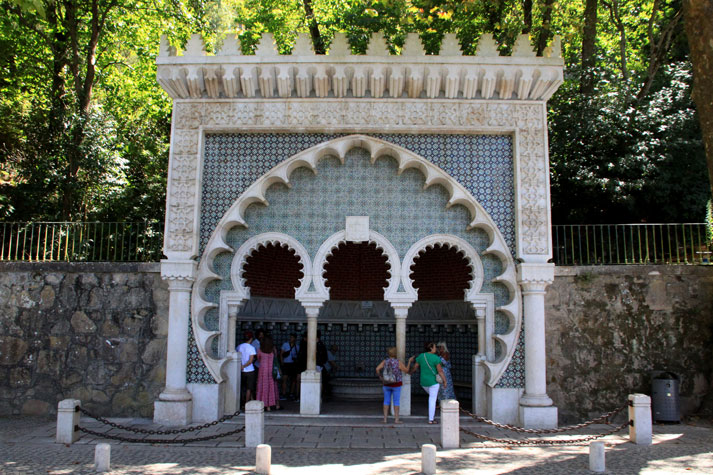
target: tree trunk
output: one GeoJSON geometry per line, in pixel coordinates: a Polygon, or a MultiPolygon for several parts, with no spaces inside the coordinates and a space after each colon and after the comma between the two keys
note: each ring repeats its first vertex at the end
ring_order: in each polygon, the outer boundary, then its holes
{"type": "Polygon", "coordinates": [[[524,26],[522,30],[522,34],[528,34],[532,29],[532,6],[533,8],[532,0],[523,0],[523,14],[524,26]]]}
{"type": "Polygon", "coordinates": [[[538,36],[537,45],[537,56],[541,56],[546,48],[551,35],[551,19],[554,0],[545,0],[544,4],[544,8],[542,16],[542,26],[538,36]]]}
{"type": "Polygon", "coordinates": [[[595,64],[597,23],[598,0],[586,0],[584,15],[584,23],[582,43],[582,67],[580,85],[580,91],[584,94],[592,94],[594,87],[594,68],[595,64]]]}
{"type": "Polygon", "coordinates": [[[713,0],[684,0],[683,5],[685,28],[690,50],[690,56],[693,68],[693,89],[692,96],[696,105],[706,152],[711,193],[713,197],[713,20],[713,0]]]}
{"type": "Polygon", "coordinates": [[[320,33],[319,28],[313,13],[312,4],[312,0],[303,0],[304,9],[315,53],[316,54],[326,54],[324,43],[320,33]]]}

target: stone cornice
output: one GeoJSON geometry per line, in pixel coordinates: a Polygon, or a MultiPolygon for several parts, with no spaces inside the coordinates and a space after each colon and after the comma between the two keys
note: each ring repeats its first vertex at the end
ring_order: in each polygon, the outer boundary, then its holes
{"type": "Polygon", "coordinates": [[[254,55],[241,55],[237,38],[226,38],[218,55],[207,55],[201,36],[193,35],[182,56],[178,56],[163,37],[161,51],[157,61],[157,80],[172,99],[182,99],[327,98],[359,98],[466,99],[547,101],[563,81],[563,63],[557,38],[544,57],[536,57],[525,34],[516,41],[512,56],[500,56],[491,35],[482,35],[476,56],[463,56],[453,35],[446,35],[439,55],[425,55],[417,36],[410,34],[401,55],[388,55],[383,38],[373,37],[367,55],[351,55],[344,35],[336,36],[328,55],[315,55],[310,49],[308,39],[301,34],[291,55],[278,55],[271,35],[265,33],[254,55]]]}

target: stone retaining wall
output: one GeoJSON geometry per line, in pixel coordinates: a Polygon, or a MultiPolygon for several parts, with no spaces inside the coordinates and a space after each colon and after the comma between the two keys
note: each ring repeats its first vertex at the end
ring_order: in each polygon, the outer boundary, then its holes
{"type": "Polygon", "coordinates": [[[557,268],[555,283],[548,288],[546,300],[547,330],[548,392],[559,408],[561,422],[579,422],[617,407],[624,403],[628,394],[636,392],[651,394],[651,379],[656,371],[671,371],[681,375],[681,404],[684,414],[699,412],[711,389],[713,366],[711,351],[713,340],[713,266],[592,266],[557,268]]]}
{"type": "Polygon", "coordinates": [[[151,417],[154,400],[164,386],[167,325],[168,290],[160,278],[158,264],[95,263],[0,263],[0,415],[15,414],[41,415],[55,413],[58,401],[68,397],[82,400],[83,406],[102,415],[151,417]]]}
{"type": "MultiPolygon", "coordinates": [[[[154,401],[164,385],[168,294],[166,285],[160,278],[158,264],[82,263],[0,263],[0,414],[55,414],[57,401],[69,397],[81,399],[85,407],[105,415],[150,417],[154,401]]],[[[613,266],[605,267],[558,267],[557,276],[547,295],[548,392],[559,408],[561,423],[577,422],[623,404],[630,392],[650,393],[651,371],[666,370],[682,374],[682,405],[685,413],[697,412],[710,392],[713,363],[710,350],[713,337],[713,267],[693,266],[613,266]]]]}

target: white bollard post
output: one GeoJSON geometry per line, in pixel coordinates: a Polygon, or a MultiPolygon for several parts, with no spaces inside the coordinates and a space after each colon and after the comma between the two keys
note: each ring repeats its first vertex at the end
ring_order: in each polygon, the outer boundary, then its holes
{"type": "Polygon", "coordinates": [[[456,400],[443,400],[441,403],[441,444],[444,449],[450,449],[459,448],[460,439],[459,428],[459,402],[456,400]]]}
{"type": "Polygon", "coordinates": [[[421,472],[427,475],[432,475],[436,473],[436,446],[432,444],[424,444],[422,447],[422,467],[421,472]]]}
{"type": "Polygon", "coordinates": [[[257,446],[256,455],[256,473],[263,475],[269,475],[271,468],[271,446],[266,444],[261,444],[257,446]]]}
{"type": "Polygon", "coordinates": [[[79,433],[74,429],[79,424],[80,418],[80,414],[77,410],[81,403],[81,401],[77,399],[65,399],[58,403],[56,438],[56,443],[71,444],[79,439],[79,433]]]}
{"type": "Polygon", "coordinates": [[[605,447],[604,442],[599,441],[590,443],[589,462],[589,467],[590,471],[595,472],[601,473],[606,471],[605,464],[605,447]]]}
{"type": "Polygon", "coordinates": [[[96,472],[106,472],[110,471],[110,467],[111,445],[107,443],[98,443],[95,448],[95,468],[96,472]]]}
{"type": "Polygon", "coordinates": [[[256,447],[264,443],[264,403],[261,401],[251,401],[246,404],[245,415],[245,441],[246,447],[256,447]]]}
{"type": "Polygon", "coordinates": [[[639,445],[652,445],[652,429],[651,398],[643,394],[630,394],[628,397],[629,405],[628,412],[630,421],[633,421],[633,425],[630,425],[629,430],[630,441],[639,445]]]}

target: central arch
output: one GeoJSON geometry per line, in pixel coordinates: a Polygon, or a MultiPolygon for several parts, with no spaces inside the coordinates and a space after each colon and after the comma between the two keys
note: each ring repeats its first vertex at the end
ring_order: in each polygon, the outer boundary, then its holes
{"type": "MultiPolygon", "coordinates": [[[[489,215],[466,189],[441,169],[415,153],[385,141],[362,135],[351,135],[329,141],[301,152],[285,160],[256,181],[236,200],[217,225],[210,238],[201,259],[191,302],[191,322],[199,351],[208,369],[218,383],[224,380],[224,367],[229,359],[226,355],[207,351],[213,339],[225,337],[223,320],[227,319],[228,307],[219,309],[220,330],[210,329],[205,316],[219,306],[205,294],[206,286],[216,281],[220,281],[222,302],[224,294],[234,307],[249,297],[249,290],[240,274],[231,270],[232,286],[215,268],[216,257],[223,253],[234,254],[233,269],[242,269],[246,256],[270,239],[287,245],[300,260],[303,275],[293,297],[301,302],[319,302],[329,299],[329,290],[325,283],[324,268],[327,258],[340,243],[347,241],[345,231],[338,231],[325,240],[311,260],[308,251],[295,237],[273,232],[249,239],[236,249],[227,242],[228,233],[235,228],[247,228],[246,212],[251,205],[269,205],[265,194],[272,186],[291,187],[291,176],[299,169],[305,168],[316,173],[319,161],[335,156],[342,165],[351,149],[367,150],[372,166],[381,158],[392,158],[396,161],[399,176],[408,170],[417,170],[424,176],[424,190],[437,184],[444,189],[448,197],[446,207],[462,206],[468,211],[469,221],[465,229],[478,229],[485,232],[487,243],[481,255],[494,257],[503,271],[489,282],[504,285],[507,290],[506,302],[488,313],[491,326],[495,310],[506,316],[507,324],[499,333],[489,332],[484,347],[491,348],[485,365],[488,371],[487,382],[491,387],[495,385],[512,357],[521,325],[520,295],[516,280],[515,263],[502,235],[489,215]],[[499,342],[500,348],[497,355],[490,340],[499,342]]],[[[487,299],[481,293],[484,272],[478,253],[468,242],[455,236],[435,235],[427,237],[412,245],[401,260],[396,249],[386,237],[371,229],[367,238],[386,254],[389,267],[388,284],[384,292],[384,299],[393,304],[407,304],[416,300],[419,296],[409,276],[414,258],[423,248],[437,244],[447,244],[463,251],[474,271],[464,299],[487,308],[487,299]]]]}

